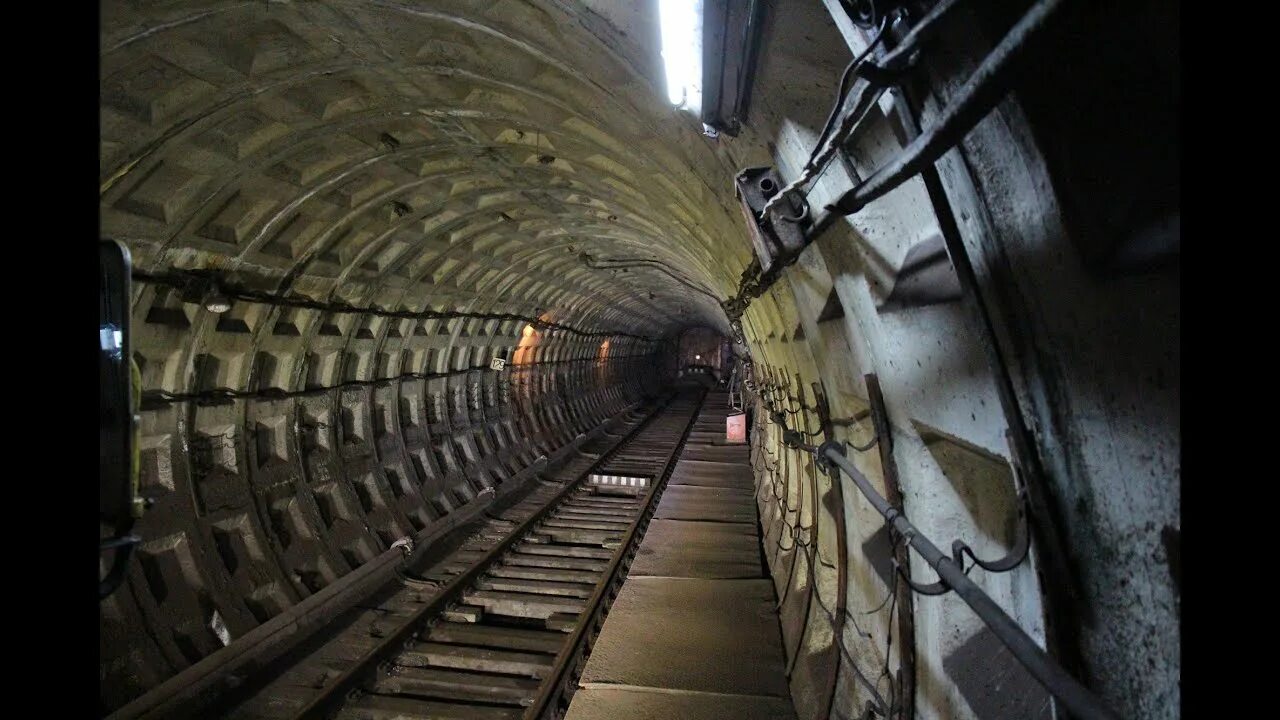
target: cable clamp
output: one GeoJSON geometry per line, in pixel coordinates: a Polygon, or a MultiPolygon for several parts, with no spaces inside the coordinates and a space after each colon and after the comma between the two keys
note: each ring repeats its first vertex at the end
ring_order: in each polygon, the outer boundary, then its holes
{"type": "Polygon", "coordinates": [[[804,445],[802,434],[797,430],[788,428],[783,431],[783,441],[786,446],[792,449],[801,449],[804,445]]]}
{"type": "Polygon", "coordinates": [[[838,476],[839,469],[837,465],[827,457],[828,452],[826,451],[831,450],[842,456],[846,456],[845,442],[834,440],[826,440],[814,449],[815,461],[819,470],[825,474],[834,478],[838,476]]]}
{"type": "Polygon", "coordinates": [[[409,536],[405,536],[393,542],[389,549],[399,547],[407,558],[412,553],[414,546],[413,539],[409,536]]]}

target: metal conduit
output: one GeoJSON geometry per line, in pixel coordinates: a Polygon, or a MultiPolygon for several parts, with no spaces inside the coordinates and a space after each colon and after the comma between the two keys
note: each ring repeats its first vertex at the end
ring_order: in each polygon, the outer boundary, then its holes
{"type": "Polygon", "coordinates": [[[1084,720],[1119,720],[1119,716],[1103,704],[1100,699],[1071,676],[1034,641],[1013,619],[964,573],[963,569],[916,529],[904,515],[877,492],[870,482],[835,446],[827,445],[820,449],[823,458],[848,475],[856,486],[872,505],[942,579],[983,621],[1041,685],[1059,701],[1074,716],[1084,720]]]}
{"type": "Polygon", "coordinates": [[[1054,15],[1065,4],[1065,0],[1039,0],[1018,21],[987,56],[948,104],[935,124],[920,135],[890,162],[845,194],[817,218],[806,238],[806,246],[832,226],[837,218],[856,213],[869,203],[890,192],[933,163],[962,140],[1007,94],[1009,78],[1017,60],[1054,15]]]}

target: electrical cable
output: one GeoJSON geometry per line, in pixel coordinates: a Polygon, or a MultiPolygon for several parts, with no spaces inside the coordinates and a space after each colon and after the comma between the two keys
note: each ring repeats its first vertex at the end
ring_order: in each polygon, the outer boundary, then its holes
{"type": "Polygon", "coordinates": [[[602,258],[594,258],[585,252],[578,257],[589,267],[598,270],[628,269],[636,267],[649,267],[665,274],[685,286],[710,298],[719,305],[720,297],[691,280],[685,277],[681,273],[660,260],[641,258],[610,259],[602,258]],[[612,265],[602,265],[598,263],[615,263],[612,265]]]}
{"type": "MultiPolygon", "coordinates": [[[[162,390],[144,390],[142,397],[142,409],[151,409],[158,405],[180,402],[213,403],[241,399],[256,399],[275,400],[324,394],[332,391],[361,387],[379,387],[414,379],[427,380],[445,379],[477,373],[499,372],[486,367],[477,367],[441,373],[430,373],[412,372],[389,377],[364,380],[352,380],[328,386],[303,388],[299,390],[286,390],[275,388],[261,388],[254,390],[239,390],[227,388],[216,388],[190,393],[178,393],[162,390]]],[[[511,366],[513,370],[549,365],[559,365],[571,363],[600,362],[598,358],[589,357],[531,363],[511,366]]],[[[607,360],[645,359],[652,355],[630,355],[611,358],[607,360]]]]}
{"type": "MultiPolygon", "coordinates": [[[[873,686],[870,681],[860,670],[842,635],[834,638],[840,650],[862,683],[872,694],[880,714],[890,717],[895,703],[896,691],[890,678],[889,689],[890,699],[887,704],[879,691],[879,683],[887,674],[890,647],[887,641],[884,665],[873,686]]],[[[833,628],[837,623],[836,613],[822,600],[821,593],[814,593],[817,604],[833,628]]],[[[813,555],[821,556],[817,549],[811,555],[806,548],[806,556],[809,560],[806,573],[810,587],[817,587],[817,581],[813,561],[813,555]]],[[[860,637],[870,640],[873,636],[859,625],[857,617],[845,610],[844,616],[853,626],[860,637]]],[[[890,618],[887,623],[888,633],[892,633],[892,613],[896,606],[896,581],[890,589],[890,595],[894,600],[894,605],[890,607],[890,618]]],[[[884,606],[883,601],[880,606],[874,610],[862,614],[866,615],[881,611],[884,606]]],[[[785,551],[788,548],[779,548],[785,551]]]]}
{"type": "Polygon", "coordinates": [[[587,331],[568,324],[543,320],[537,317],[514,313],[489,313],[465,311],[393,311],[370,306],[355,306],[344,303],[323,302],[302,297],[279,295],[248,289],[202,273],[175,270],[162,274],[155,274],[134,269],[131,277],[138,282],[184,289],[194,282],[215,282],[225,297],[255,303],[315,310],[337,314],[359,314],[412,320],[437,319],[448,320],[462,318],[471,319],[526,322],[536,327],[559,330],[585,337],[624,337],[656,343],[657,338],[620,331],[587,331]]]}
{"type": "MultiPolygon", "coordinates": [[[[858,91],[850,112],[844,115],[839,127],[833,131],[825,127],[798,178],[785,186],[769,199],[759,213],[761,219],[766,218],[768,212],[787,195],[802,188],[809,183],[834,155],[843,139],[860,126],[887,87],[861,77],[865,81],[858,91]],[[873,90],[873,97],[867,103],[868,89],[873,90]]],[[[889,24],[887,17],[880,31],[864,51],[851,62],[846,71],[846,77],[863,65],[884,36],[889,24]]],[[[843,94],[845,81],[842,77],[842,95],[827,123],[839,115],[847,100],[843,94]]]]}
{"type": "MultiPolygon", "coordinates": [[[[768,201],[758,217],[765,219],[768,211],[784,197],[824,172],[837,144],[829,141],[829,128],[832,120],[846,103],[848,77],[852,74],[866,81],[854,103],[855,108],[861,105],[868,86],[879,88],[874,102],[868,103],[853,124],[845,123],[836,136],[852,133],[860,125],[885,89],[899,83],[904,73],[914,67],[921,46],[938,32],[944,18],[959,4],[958,0],[941,0],[910,28],[894,49],[884,54],[879,64],[865,61],[882,40],[886,31],[894,26],[904,11],[900,8],[883,18],[880,30],[860,56],[850,63],[841,79],[839,101],[833,108],[823,131],[799,177],[780,191],[768,201]]],[[[796,260],[801,252],[828,228],[835,218],[848,212],[843,208],[838,212],[830,212],[817,219],[813,228],[806,234],[802,247],[774,263],[766,277],[761,271],[758,260],[754,260],[743,272],[735,295],[724,303],[731,320],[741,316],[752,300],[767,291],[782,271],[796,260]]],[[[879,188],[879,194],[894,186],[884,181],[886,167],[871,177],[886,188],[879,188]]],[[[867,189],[868,183],[865,179],[844,196],[849,197],[867,189]]],[[[875,18],[874,7],[869,16],[875,18]]]]}
{"type": "Polygon", "coordinates": [[[805,167],[811,166],[820,149],[825,142],[843,105],[847,98],[849,79],[853,76],[853,72],[882,40],[884,34],[888,27],[887,18],[881,21],[880,27],[875,37],[863,52],[851,60],[844,69],[838,87],[836,99],[832,106],[824,125],[806,162],[805,167]]]}

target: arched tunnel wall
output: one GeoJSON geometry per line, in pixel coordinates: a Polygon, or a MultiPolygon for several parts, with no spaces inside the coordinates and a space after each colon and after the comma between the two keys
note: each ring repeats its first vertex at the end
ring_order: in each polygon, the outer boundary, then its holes
{"type": "MultiPolygon", "coordinates": [[[[489,488],[527,477],[543,455],[554,461],[578,436],[663,386],[680,331],[700,325],[736,335],[716,298],[731,297],[752,253],[731,180],[742,167],[773,165],[793,179],[814,145],[849,53],[820,3],[769,3],[749,118],[739,137],[705,138],[696,119],[665,104],[654,3],[456,1],[424,3],[104,3],[101,14],[101,223],[103,235],[126,243],[140,276],[133,301],[135,356],[143,372],[143,493],[157,499],[137,530],[145,539],[124,588],[102,604],[102,707],[115,708],[221,648],[214,612],[235,639],[375,557],[401,538],[426,534],[489,488]],[[210,313],[196,290],[214,277],[231,310],[210,313]],[[650,268],[604,269],[600,259],[660,262],[680,278],[650,268]]],[[[1005,101],[938,165],[1046,472],[1071,575],[1046,577],[1042,547],[1012,573],[972,575],[1035,638],[1076,637],[1077,673],[1126,717],[1175,717],[1179,694],[1178,590],[1170,572],[1179,524],[1178,285],[1176,270],[1110,275],[1089,268],[1062,216],[1060,179],[1052,173],[1016,96],[1005,101]],[[1046,624],[1044,596],[1069,585],[1079,611],[1068,628],[1046,624]]],[[[893,430],[892,454],[850,451],[853,462],[886,492],[885,460],[896,464],[904,511],[940,545],[961,537],[983,558],[999,557],[1012,543],[1016,505],[1000,403],[967,300],[890,311],[884,302],[910,248],[939,230],[918,177],[835,227],[745,311],[740,329],[757,381],[789,386],[793,422],[816,431],[812,384],[823,387],[843,439],[862,446],[872,435],[866,374],[880,378],[893,430]]],[[[755,398],[752,460],[793,699],[800,717],[857,717],[874,697],[904,693],[920,718],[1042,717],[1046,701],[956,596],[892,598],[884,523],[850,486],[836,487],[804,454],[789,450],[755,398]],[[1007,670],[1020,701],[1001,707],[984,671],[1007,670]]],[[[922,123],[928,125],[1000,34],[966,8],[925,63],[931,72],[922,123]]],[[[811,189],[816,209],[901,147],[888,118],[878,117],[811,189]]],[[[912,577],[933,579],[916,557],[912,577]]]]}

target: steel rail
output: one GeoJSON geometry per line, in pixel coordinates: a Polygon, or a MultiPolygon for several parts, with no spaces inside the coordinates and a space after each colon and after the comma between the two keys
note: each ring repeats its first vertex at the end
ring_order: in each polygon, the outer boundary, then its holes
{"type": "Polygon", "coordinates": [[[454,602],[501,557],[579,488],[583,478],[612,459],[614,455],[662,414],[670,403],[673,395],[667,397],[660,407],[633,428],[624,439],[603,455],[575,481],[569,483],[537,512],[526,519],[466,570],[443,587],[440,592],[403,624],[382,643],[365,654],[293,716],[298,720],[326,718],[339,709],[351,692],[359,689],[365,682],[375,679],[380,665],[393,657],[420,631],[424,622],[444,611],[450,603],[454,602]]]}
{"type": "Polygon", "coordinates": [[[547,714],[567,688],[562,687],[573,679],[567,675],[581,654],[588,629],[594,629],[602,617],[607,594],[615,591],[615,586],[621,578],[622,562],[631,555],[642,538],[649,519],[656,510],[657,500],[662,494],[701,411],[707,393],[705,388],[698,397],[684,430],[664,462],[662,471],[650,488],[643,507],[621,540],[618,550],[610,560],[603,578],[591,596],[571,636],[556,658],[533,703],[522,716],[527,720],[556,716],[547,714]]]}

